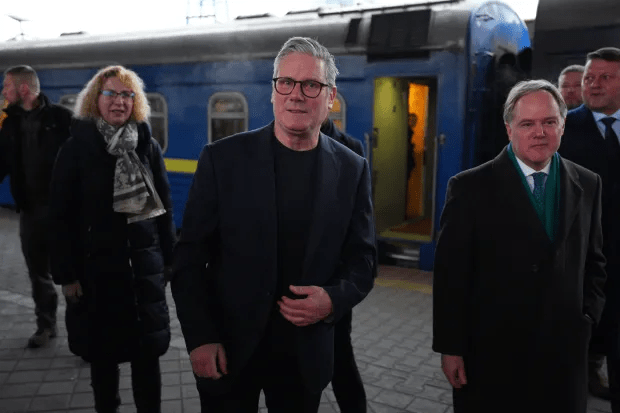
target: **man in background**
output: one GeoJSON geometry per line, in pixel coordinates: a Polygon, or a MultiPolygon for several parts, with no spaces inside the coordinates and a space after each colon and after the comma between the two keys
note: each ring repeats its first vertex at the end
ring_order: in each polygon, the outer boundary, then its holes
{"type": "Polygon", "coordinates": [[[52,104],[46,96],[40,92],[40,83],[36,72],[30,66],[16,66],[5,70],[2,93],[9,106],[4,110],[7,115],[0,130],[0,181],[10,174],[11,193],[20,216],[20,233],[21,245],[30,278],[35,309],[37,329],[28,341],[28,347],[35,348],[46,345],[57,334],[56,317],[58,298],[49,269],[48,226],[48,213],[49,189],[52,170],[57,154],[61,146],[70,136],[71,112],[66,108],[52,104]]]}
{"type": "Polygon", "coordinates": [[[582,77],[585,69],[584,66],[578,65],[570,65],[562,70],[558,79],[558,87],[567,106],[568,110],[576,108],[582,104],[582,77]]]}
{"type": "Polygon", "coordinates": [[[611,406],[614,413],[620,413],[620,212],[620,144],[618,140],[620,133],[620,48],[605,47],[588,54],[582,82],[584,105],[568,113],[563,141],[559,151],[562,156],[597,173],[601,178],[603,183],[602,204],[602,222],[607,278],[605,293],[607,300],[601,321],[593,333],[590,348],[591,360],[589,372],[590,391],[596,395],[612,398],[611,406]],[[604,377],[600,372],[603,354],[607,355],[607,365],[609,380],[609,397],[605,389],[604,377]]]}
{"type": "MultiPolygon", "coordinates": [[[[367,409],[367,399],[361,376],[357,366],[351,339],[352,323],[352,311],[347,311],[335,325],[334,336],[334,371],[332,379],[332,388],[341,413],[365,413],[367,409]]],[[[360,141],[340,130],[329,117],[321,125],[321,132],[347,147],[360,156],[364,157],[363,145],[360,141]]]]}

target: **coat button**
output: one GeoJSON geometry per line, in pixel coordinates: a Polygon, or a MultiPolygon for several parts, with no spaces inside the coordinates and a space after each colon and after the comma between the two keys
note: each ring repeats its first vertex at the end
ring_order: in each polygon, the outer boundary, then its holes
{"type": "Polygon", "coordinates": [[[538,272],[539,268],[538,265],[534,264],[531,268],[532,272],[538,272]]]}

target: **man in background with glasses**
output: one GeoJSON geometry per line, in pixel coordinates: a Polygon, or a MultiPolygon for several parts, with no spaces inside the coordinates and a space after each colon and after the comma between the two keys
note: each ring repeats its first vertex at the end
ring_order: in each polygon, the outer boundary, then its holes
{"type": "Polygon", "coordinates": [[[318,411],[322,391],[331,380],[333,368],[334,324],[366,296],[373,286],[376,252],[369,165],[366,160],[319,132],[336,96],[335,80],[337,73],[334,57],[314,39],[295,37],[286,42],[275,59],[271,99],[275,120],[264,128],[235,135],[206,146],[202,152],[186,206],[181,237],[175,250],[174,271],[171,283],[177,311],[196,378],[203,412],[257,412],[261,389],[270,412],[314,413],[318,411]]]}
{"type": "Polygon", "coordinates": [[[71,111],[61,106],[52,104],[46,96],[40,92],[40,83],[36,73],[30,66],[16,66],[5,70],[2,93],[9,106],[4,110],[7,115],[0,130],[0,182],[6,175],[10,175],[11,192],[14,199],[16,208],[20,215],[20,236],[22,249],[30,278],[35,309],[37,329],[28,342],[28,347],[33,348],[44,346],[57,334],[56,317],[58,298],[49,270],[48,227],[48,208],[49,188],[52,170],[59,148],[70,136],[71,111]]]}

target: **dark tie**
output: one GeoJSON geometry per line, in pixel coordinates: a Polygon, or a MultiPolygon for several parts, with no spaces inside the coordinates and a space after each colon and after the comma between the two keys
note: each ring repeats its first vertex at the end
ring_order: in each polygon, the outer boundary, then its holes
{"type": "Polygon", "coordinates": [[[534,181],[533,197],[538,206],[541,207],[544,205],[544,181],[546,174],[543,172],[537,172],[532,174],[534,181]]]}
{"type": "Polygon", "coordinates": [[[616,120],[616,118],[611,117],[607,117],[600,120],[605,126],[605,139],[607,146],[614,152],[612,153],[618,154],[620,150],[620,144],[618,140],[618,137],[612,127],[612,125],[616,120]]]}

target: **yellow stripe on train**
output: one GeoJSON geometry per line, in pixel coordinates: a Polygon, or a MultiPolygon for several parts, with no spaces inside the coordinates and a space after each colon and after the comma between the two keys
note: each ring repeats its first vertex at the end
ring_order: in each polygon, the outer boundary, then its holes
{"type": "Polygon", "coordinates": [[[168,158],[164,158],[166,169],[168,172],[183,173],[192,174],[196,172],[197,166],[197,160],[182,159],[168,158]]]}

